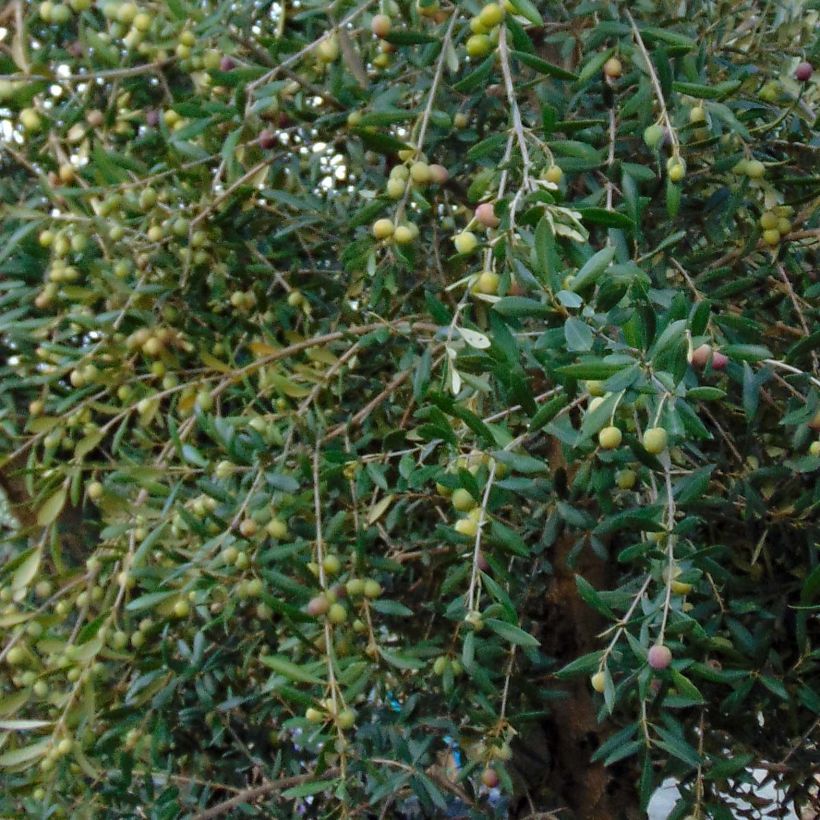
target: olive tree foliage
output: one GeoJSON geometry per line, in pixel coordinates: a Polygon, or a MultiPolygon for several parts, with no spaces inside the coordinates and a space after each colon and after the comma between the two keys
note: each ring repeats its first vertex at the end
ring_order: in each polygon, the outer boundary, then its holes
{"type": "Polygon", "coordinates": [[[267,816],[440,816],[456,802],[473,818],[571,808],[579,818],[640,816],[663,777],[681,783],[674,817],[732,817],[727,800],[750,790],[749,767],[762,768],[795,807],[808,806],[820,708],[817,637],[820,428],[817,81],[806,64],[818,59],[817,4],[667,0],[409,4],[405,1],[11,2],[1,13],[0,435],[4,485],[17,522],[0,545],[0,812],[7,816],[209,816],[243,810],[267,816]]]}

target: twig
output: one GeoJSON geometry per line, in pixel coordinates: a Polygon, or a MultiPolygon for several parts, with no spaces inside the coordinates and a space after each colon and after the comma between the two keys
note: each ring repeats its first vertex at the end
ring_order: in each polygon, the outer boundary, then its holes
{"type": "Polygon", "coordinates": [[[366,405],[362,408],[351,418],[349,422],[344,422],[333,429],[323,438],[323,443],[339,436],[347,430],[360,424],[369,416],[372,411],[382,403],[391,395],[409,378],[410,374],[409,370],[399,372],[384,389],[366,405]]]}
{"type": "Polygon", "coordinates": [[[486,512],[490,494],[495,477],[496,467],[494,459],[491,465],[480,508],[480,512],[477,531],[475,539],[471,573],[471,579],[467,594],[468,610],[470,613],[476,609],[475,593],[478,577],[481,541],[486,512]]]}
{"type": "Polygon", "coordinates": [[[664,636],[671,604],[672,586],[674,579],[674,537],[672,533],[674,526],[676,509],[671,479],[669,454],[665,453],[662,457],[667,501],[666,529],[667,551],[667,569],[666,586],[662,619],[659,637],[659,643],[663,643],[664,636]]]}
{"type": "Polygon", "coordinates": [[[509,55],[506,36],[507,28],[502,26],[500,32],[498,48],[500,62],[515,132],[523,162],[524,184],[528,182],[529,170],[531,164],[525,138],[521,116],[516,97],[509,62],[509,55]]]}
{"type": "Polygon", "coordinates": [[[651,80],[661,112],[672,146],[672,156],[679,156],[680,150],[677,135],[669,117],[662,89],[653,64],[642,39],[641,35],[629,10],[625,8],[624,13],[630,23],[636,43],[641,53],[651,80]]]}
{"type": "Polygon", "coordinates": [[[207,820],[224,815],[235,807],[254,800],[269,793],[282,790],[314,780],[319,776],[330,779],[339,776],[340,770],[337,766],[324,771],[319,775],[311,773],[282,778],[268,782],[262,785],[244,790],[233,797],[206,810],[194,816],[193,820],[207,820]]]}

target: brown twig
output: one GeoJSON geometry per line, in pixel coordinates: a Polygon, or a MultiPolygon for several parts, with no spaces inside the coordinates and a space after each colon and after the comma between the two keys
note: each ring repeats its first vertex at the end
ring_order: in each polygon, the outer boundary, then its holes
{"type": "MultiPolygon", "coordinates": [[[[316,773],[307,773],[307,774],[277,779],[255,787],[243,790],[233,797],[208,809],[194,816],[194,820],[206,820],[224,815],[236,806],[253,801],[268,794],[308,782],[317,778],[316,773]]],[[[330,768],[320,774],[322,778],[333,778],[339,775],[339,768],[330,768]]]]}

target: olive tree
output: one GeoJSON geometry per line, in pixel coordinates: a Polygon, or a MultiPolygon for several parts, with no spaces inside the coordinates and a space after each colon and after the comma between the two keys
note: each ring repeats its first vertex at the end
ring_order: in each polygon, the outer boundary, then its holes
{"type": "Polygon", "coordinates": [[[759,797],[750,770],[761,771],[797,811],[812,804],[819,714],[818,655],[820,409],[818,241],[817,4],[671,0],[480,3],[476,0],[229,0],[12,2],[0,12],[0,306],[2,483],[13,520],[0,545],[0,809],[3,816],[310,816],[639,817],[664,778],[680,784],[673,818],[733,817],[732,799],[745,793],[765,817],[780,809],[759,797]]]}

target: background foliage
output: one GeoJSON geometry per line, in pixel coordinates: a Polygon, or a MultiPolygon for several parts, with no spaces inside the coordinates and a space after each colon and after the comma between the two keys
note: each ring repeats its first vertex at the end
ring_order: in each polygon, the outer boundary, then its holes
{"type": "Polygon", "coordinates": [[[818,58],[816,2],[507,2],[505,7],[396,2],[116,2],[16,3],[2,11],[0,101],[3,113],[0,267],[0,411],[5,487],[19,524],[4,535],[0,623],[0,812],[7,816],[215,816],[252,805],[266,816],[441,816],[457,803],[465,817],[520,816],[562,808],[564,817],[637,817],[664,776],[682,782],[674,817],[733,817],[727,799],[750,790],[749,766],[763,768],[795,806],[808,806],[820,708],[817,637],[820,389],[817,260],[817,83],[799,63],[818,58]]]}

